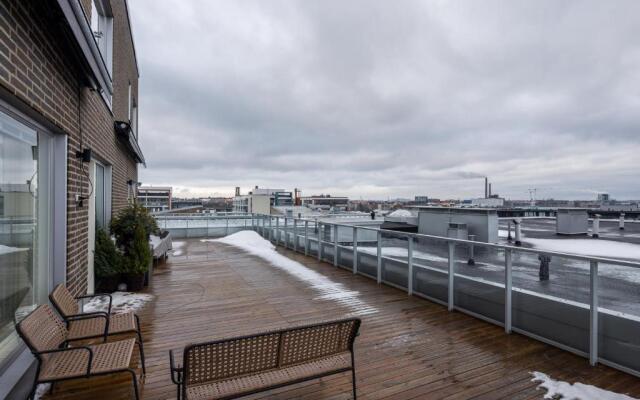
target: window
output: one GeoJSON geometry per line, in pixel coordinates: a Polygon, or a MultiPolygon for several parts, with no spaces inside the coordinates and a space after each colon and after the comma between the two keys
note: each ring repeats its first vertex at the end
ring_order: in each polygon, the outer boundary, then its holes
{"type": "Polygon", "coordinates": [[[107,0],[91,0],[91,9],[90,26],[106,67],[110,75],[112,75],[113,53],[113,18],[107,0]]]}
{"type": "Polygon", "coordinates": [[[100,163],[96,162],[95,167],[95,180],[94,184],[95,198],[95,202],[96,226],[107,230],[110,219],[111,209],[111,168],[100,163]]]}
{"type": "Polygon", "coordinates": [[[138,110],[136,100],[133,95],[131,83],[129,81],[128,92],[128,117],[131,129],[137,141],[138,138],[138,110]]]}
{"type": "Polygon", "coordinates": [[[7,365],[21,345],[14,328],[14,319],[19,320],[39,304],[46,301],[50,280],[49,227],[50,181],[49,177],[51,153],[48,143],[50,138],[46,133],[40,133],[0,110],[0,310],[0,369],[7,365]]]}

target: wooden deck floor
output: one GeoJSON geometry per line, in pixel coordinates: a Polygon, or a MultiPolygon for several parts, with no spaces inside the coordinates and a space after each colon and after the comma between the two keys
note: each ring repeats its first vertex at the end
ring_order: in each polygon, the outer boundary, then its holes
{"type": "MultiPolygon", "coordinates": [[[[358,394],[361,399],[539,399],[545,394],[531,380],[530,371],[544,372],[556,379],[593,384],[604,389],[640,397],[640,379],[603,366],[590,367],[585,359],[517,334],[507,335],[498,327],[422,299],[409,297],[402,291],[377,284],[373,281],[290,251],[279,249],[280,253],[305,265],[307,274],[319,273],[332,283],[354,293],[345,298],[335,295],[322,296],[324,288],[314,288],[304,279],[272,266],[263,260],[228,245],[187,241],[181,256],[171,258],[168,263],[156,270],[153,286],[149,291],[157,298],[141,312],[147,357],[147,374],[144,385],[143,399],[175,399],[175,387],[169,379],[168,350],[181,347],[187,343],[237,335],[326,318],[335,318],[366,309],[369,313],[362,315],[361,335],[356,342],[356,359],[358,394]]],[[[131,399],[131,386],[124,375],[120,378],[95,378],[61,384],[49,399],[131,399]]],[[[350,399],[350,375],[343,374],[304,383],[249,397],[276,399],[350,399]]]]}

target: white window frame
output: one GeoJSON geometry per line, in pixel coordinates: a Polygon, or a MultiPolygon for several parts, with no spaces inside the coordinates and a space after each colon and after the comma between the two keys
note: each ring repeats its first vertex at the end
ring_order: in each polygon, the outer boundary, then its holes
{"type": "MultiPolygon", "coordinates": [[[[38,170],[41,186],[37,189],[42,193],[46,193],[47,199],[46,203],[39,203],[39,213],[46,213],[46,219],[43,223],[43,228],[38,231],[40,243],[38,247],[38,259],[42,264],[37,267],[42,268],[43,274],[37,274],[40,279],[44,279],[47,282],[40,282],[38,297],[38,303],[42,304],[47,302],[47,295],[57,283],[65,283],[66,279],[67,195],[67,135],[55,134],[0,98],[0,112],[28,127],[38,132],[38,156],[40,164],[38,170]]],[[[32,364],[33,358],[25,345],[8,364],[0,366],[0,398],[5,398],[32,364]]]]}
{"type": "Polygon", "coordinates": [[[95,40],[102,57],[104,63],[111,78],[113,74],[113,15],[111,14],[109,5],[107,4],[107,0],[91,0],[91,14],[89,23],[95,40]]]}

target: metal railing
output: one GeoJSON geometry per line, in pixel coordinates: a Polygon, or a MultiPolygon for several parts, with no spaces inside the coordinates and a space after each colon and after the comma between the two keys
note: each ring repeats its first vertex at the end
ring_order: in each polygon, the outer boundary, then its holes
{"type": "MultiPolygon", "coordinates": [[[[384,230],[374,227],[307,218],[247,214],[223,216],[157,216],[159,226],[172,232],[172,237],[219,237],[243,230],[253,230],[273,243],[349,270],[377,281],[444,305],[451,311],[456,310],[504,327],[506,333],[517,332],[588,358],[591,364],[602,363],[640,377],[640,313],[633,309],[633,315],[604,307],[600,302],[600,272],[623,267],[636,270],[640,262],[589,256],[537,249],[412,233],[384,230]],[[532,287],[526,287],[522,279],[523,269],[531,268],[541,254],[569,264],[581,263],[585,268],[576,282],[561,282],[567,276],[551,277],[560,285],[550,294],[538,291],[550,287],[539,281],[532,287]],[[476,267],[500,265],[500,270],[492,272],[491,279],[475,276],[471,261],[475,258],[476,267]],[[389,243],[404,246],[402,255],[387,253],[389,243]],[[425,257],[424,248],[430,253],[425,257]]],[[[627,283],[640,296],[640,280],[627,283]]]]}
{"type": "Polygon", "coordinates": [[[640,318],[608,311],[599,306],[599,269],[600,265],[640,268],[640,262],[589,256],[537,249],[420,234],[383,230],[371,227],[276,216],[252,215],[251,227],[260,234],[276,244],[310,256],[315,254],[319,260],[324,260],[336,266],[349,267],[354,274],[361,274],[406,291],[410,295],[418,295],[445,305],[449,311],[458,310],[502,326],[506,333],[518,332],[586,357],[593,366],[599,362],[639,376],[640,370],[638,363],[626,363],[627,358],[636,358],[640,353],[640,343],[616,342],[619,346],[632,346],[634,351],[626,357],[614,354],[615,361],[604,358],[599,350],[600,342],[610,346],[609,341],[612,331],[600,332],[601,325],[606,322],[608,326],[617,326],[613,318],[625,318],[632,322],[636,337],[640,336],[640,318]],[[514,256],[523,256],[536,257],[544,255],[571,261],[587,263],[589,267],[589,304],[569,301],[522,289],[514,288],[513,281],[514,256]],[[464,307],[456,302],[456,285],[458,280],[468,278],[455,271],[461,260],[456,260],[456,252],[462,249],[472,256],[479,248],[503,254],[504,275],[502,284],[493,282],[482,282],[483,285],[498,286],[503,290],[503,320],[500,321],[464,307]],[[569,307],[578,312],[583,308],[588,309],[588,351],[575,346],[514,326],[514,294],[518,297],[519,307],[523,308],[522,300],[538,297],[544,300],[559,303],[559,307],[569,307]],[[446,300],[418,292],[416,288],[416,271],[436,269],[415,263],[415,250],[417,242],[426,240],[446,244],[446,271],[442,271],[446,276],[446,300]],[[384,261],[400,262],[398,258],[383,255],[383,236],[404,239],[407,243],[406,260],[402,257],[407,269],[406,284],[385,280],[384,261]],[[375,274],[363,272],[362,258],[371,256],[371,252],[361,252],[358,245],[364,241],[368,244],[375,243],[375,274]],[[341,263],[340,251],[351,251],[351,266],[341,263]],[[352,230],[349,241],[345,230],[352,230]],[[606,321],[600,321],[604,315],[606,321]]]}
{"type": "Polygon", "coordinates": [[[199,215],[156,215],[155,217],[159,228],[171,232],[172,237],[177,239],[182,238],[215,237],[222,237],[241,230],[252,229],[252,215],[246,214],[212,215],[201,214],[199,215]]]}

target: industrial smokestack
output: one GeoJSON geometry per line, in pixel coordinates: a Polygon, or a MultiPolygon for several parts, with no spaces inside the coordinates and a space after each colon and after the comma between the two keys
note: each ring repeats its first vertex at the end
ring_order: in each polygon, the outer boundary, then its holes
{"type": "Polygon", "coordinates": [[[489,197],[488,194],[489,188],[488,177],[485,177],[485,196],[483,197],[487,198],[489,197]]]}
{"type": "Polygon", "coordinates": [[[487,197],[491,197],[492,195],[492,183],[489,183],[489,196],[487,197]]]}
{"type": "Polygon", "coordinates": [[[235,196],[240,196],[240,187],[235,187],[235,196]]]}

